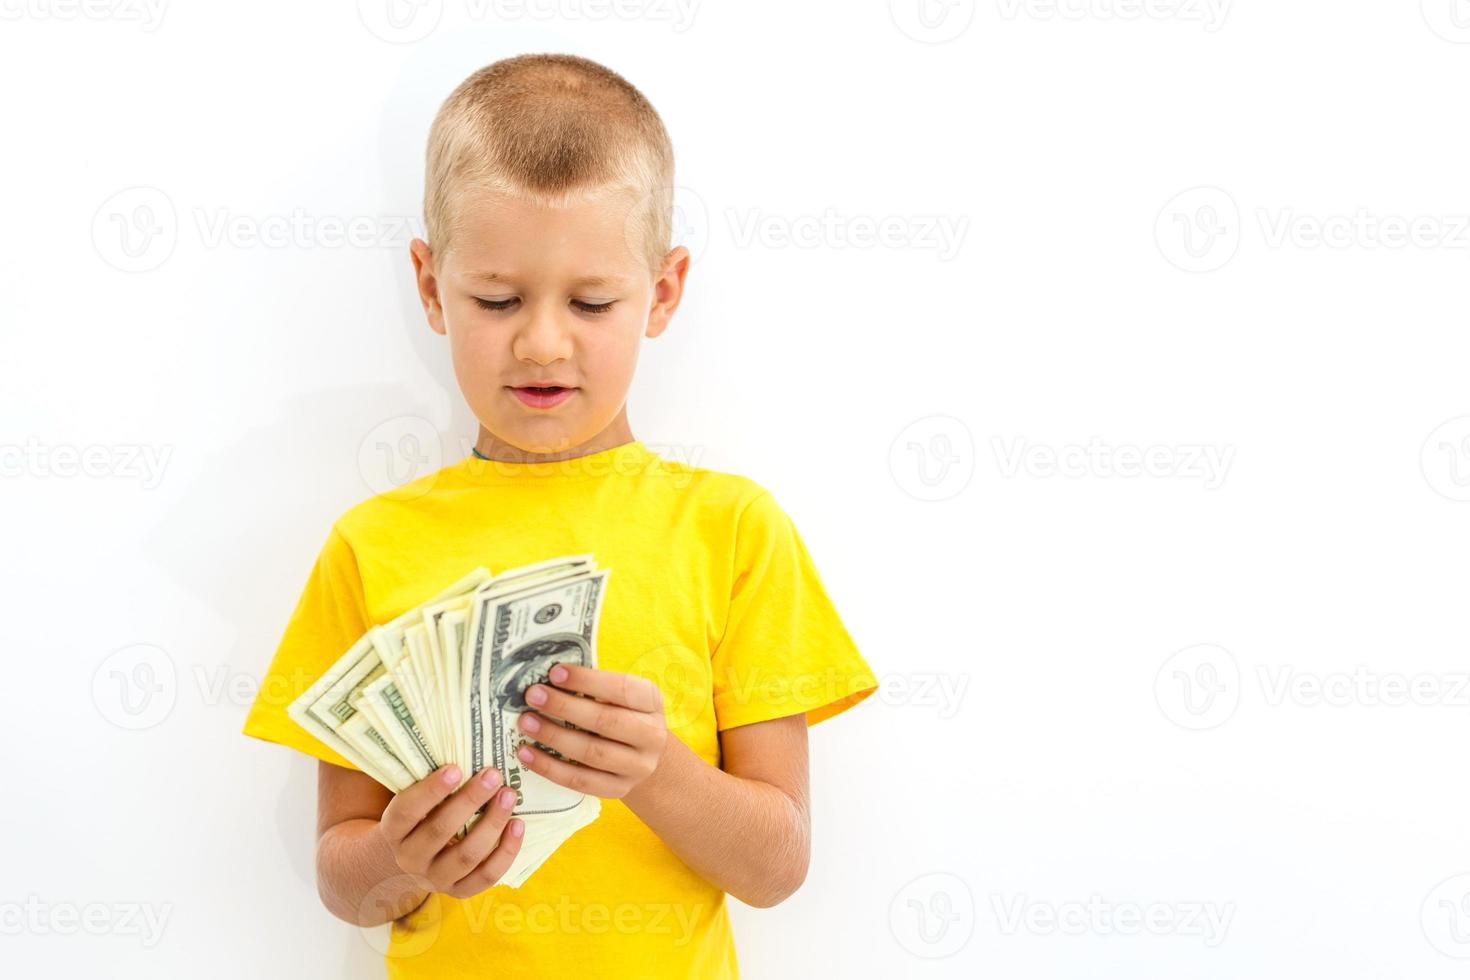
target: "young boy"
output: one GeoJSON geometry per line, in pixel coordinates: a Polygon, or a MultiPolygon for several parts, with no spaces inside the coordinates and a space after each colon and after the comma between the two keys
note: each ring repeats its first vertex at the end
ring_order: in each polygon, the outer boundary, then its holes
{"type": "Polygon", "coordinates": [[[662,334],[680,301],[690,258],[685,247],[671,249],[673,165],[671,144],[655,109],[621,76],[589,60],[565,55],[523,55],[473,73],[443,104],[428,136],[426,237],[410,247],[428,324],[447,339],[459,386],[480,424],[474,454],[409,485],[354,505],[334,523],[286,630],[243,732],[309,753],[319,761],[317,876],[321,898],[332,914],[360,926],[392,922],[387,961],[391,977],[735,978],[739,974],[724,896],[766,909],[789,897],[804,881],[810,849],[806,728],[870,696],[878,683],[842,624],[793,523],[768,491],[749,478],[665,460],[632,436],[625,405],[642,339],[662,334]],[[496,885],[517,854],[524,829],[503,773],[443,767],[395,795],[289,720],[285,707],[369,628],[398,616],[482,564],[492,572],[579,553],[611,570],[596,635],[597,667],[558,667],[529,690],[520,729],[564,758],[526,744],[518,753],[529,770],[602,800],[601,816],[572,836],[518,888],[496,885]],[[486,803],[485,815],[461,841],[454,833],[486,803]]]}

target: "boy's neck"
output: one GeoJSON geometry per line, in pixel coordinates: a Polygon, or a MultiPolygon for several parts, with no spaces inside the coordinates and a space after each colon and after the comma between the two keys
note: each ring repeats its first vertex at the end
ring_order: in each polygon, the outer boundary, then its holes
{"type": "Polygon", "coordinates": [[[556,451],[541,453],[529,452],[502,439],[480,426],[474,449],[475,455],[483,459],[513,463],[534,463],[553,462],[575,458],[610,449],[635,441],[624,414],[620,413],[619,418],[591,439],[581,444],[556,451]]]}

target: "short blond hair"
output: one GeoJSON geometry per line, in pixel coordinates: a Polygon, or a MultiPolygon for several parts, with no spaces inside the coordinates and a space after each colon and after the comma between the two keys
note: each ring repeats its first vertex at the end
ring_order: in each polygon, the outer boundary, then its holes
{"type": "Polygon", "coordinates": [[[445,100],[432,123],[428,140],[424,205],[426,234],[437,263],[452,246],[464,193],[480,190],[508,193],[544,206],[561,206],[606,190],[625,193],[631,202],[628,226],[630,247],[638,249],[655,278],[671,243],[673,212],[673,150],[660,116],[642,93],[619,74],[594,61],[570,54],[522,54],[493,63],[469,75],[445,100]],[[631,241],[640,230],[642,242],[631,241]]]}

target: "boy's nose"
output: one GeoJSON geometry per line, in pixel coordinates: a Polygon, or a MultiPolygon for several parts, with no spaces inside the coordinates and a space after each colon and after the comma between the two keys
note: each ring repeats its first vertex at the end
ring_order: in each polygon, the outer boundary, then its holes
{"type": "Polygon", "coordinates": [[[561,322],[557,314],[551,311],[537,310],[528,317],[514,339],[513,352],[517,358],[532,360],[538,363],[545,363],[570,356],[572,347],[570,333],[561,322]]]}

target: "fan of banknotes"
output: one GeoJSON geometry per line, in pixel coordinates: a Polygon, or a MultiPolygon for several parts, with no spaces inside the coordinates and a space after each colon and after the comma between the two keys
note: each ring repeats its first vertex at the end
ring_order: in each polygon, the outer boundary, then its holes
{"type": "MultiPolygon", "coordinates": [[[[491,765],[518,794],[514,814],[525,823],[525,836],[515,862],[498,883],[518,887],[570,836],[600,814],[600,800],[555,783],[523,767],[514,751],[526,741],[557,757],[560,753],[520,732],[516,719],[528,709],[524,697],[529,685],[548,682],[548,672],[557,662],[596,666],[595,640],[601,603],[610,569],[598,569],[591,554],[565,556],[492,574],[483,567],[390,622],[372,627],[287,709],[290,718],[395,794],[445,764],[456,764],[466,778],[491,765]]],[[[461,838],[482,814],[481,810],[458,831],[461,838]]]]}

